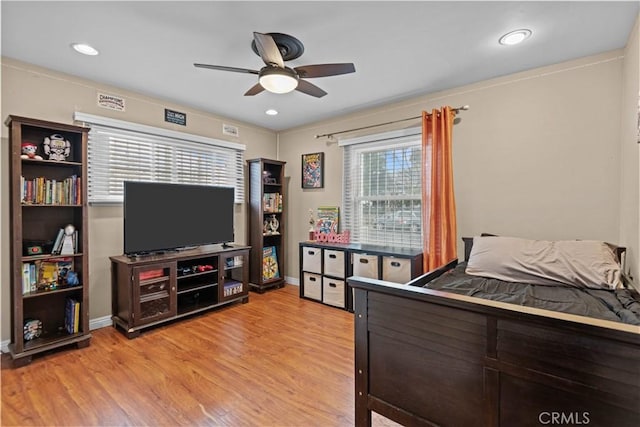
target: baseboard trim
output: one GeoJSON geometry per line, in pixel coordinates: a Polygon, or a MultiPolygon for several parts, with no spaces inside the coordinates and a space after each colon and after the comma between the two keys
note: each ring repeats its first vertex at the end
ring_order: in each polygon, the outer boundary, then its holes
{"type": "Polygon", "coordinates": [[[292,285],[299,286],[299,279],[294,277],[286,276],[285,277],[285,282],[292,285]]]}
{"type": "Polygon", "coordinates": [[[100,329],[100,328],[112,326],[112,320],[110,315],[109,315],[98,318],[90,320],[89,325],[89,329],[91,330],[100,329]]]}
{"type": "Polygon", "coordinates": [[[9,352],[8,345],[10,344],[10,340],[6,340],[1,342],[0,343],[0,351],[3,353],[7,353],[9,352]]]}

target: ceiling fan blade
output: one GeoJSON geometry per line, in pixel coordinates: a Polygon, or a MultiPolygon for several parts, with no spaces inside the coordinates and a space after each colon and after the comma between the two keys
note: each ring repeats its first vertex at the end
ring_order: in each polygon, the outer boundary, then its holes
{"type": "Polygon", "coordinates": [[[336,63],[334,64],[323,64],[311,65],[296,67],[294,69],[301,78],[311,78],[331,76],[352,73],[356,71],[353,63],[336,63]]]}
{"type": "Polygon", "coordinates": [[[284,62],[280,50],[271,35],[254,32],[254,40],[258,51],[265,64],[270,65],[275,65],[281,68],[284,68],[284,62]]]}
{"type": "Polygon", "coordinates": [[[244,95],[245,96],[253,96],[264,91],[264,89],[261,85],[260,83],[257,83],[247,91],[244,95]]]}
{"type": "Polygon", "coordinates": [[[194,66],[200,68],[212,69],[216,70],[236,72],[243,73],[255,74],[259,74],[259,71],[242,68],[230,67],[205,64],[194,63],[194,66]]]}
{"type": "Polygon", "coordinates": [[[300,79],[296,88],[296,90],[309,95],[319,98],[327,95],[327,92],[316,86],[304,80],[300,79]]]}

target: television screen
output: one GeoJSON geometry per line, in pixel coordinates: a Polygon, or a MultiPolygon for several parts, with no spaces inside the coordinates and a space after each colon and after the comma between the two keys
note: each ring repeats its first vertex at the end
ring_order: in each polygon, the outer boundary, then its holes
{"type": "Polygon", "coordinates": [[[234,189],[229,187],[124,181],[124,254],[132,254],[161,251],[201,245],[231,242],[234,240],[234,189]]]}

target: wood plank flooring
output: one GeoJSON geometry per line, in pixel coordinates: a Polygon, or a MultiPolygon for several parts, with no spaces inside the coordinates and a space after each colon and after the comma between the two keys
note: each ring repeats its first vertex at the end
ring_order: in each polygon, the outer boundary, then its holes
{"type": "MultiPolygon", "coordinates": [[[[353,331],[353,314],[301,299],[296,286],[287,287],[262,294],[251,293],[249,304],[237,304],[143,332],[140,337],[130,340],[111,327],[94,330],[91,345],[83,349],[71,348],[36,357],[30,365],[13,370],[8,355],[2,355],[1,388],[1,425],[93,425],[108,426],[147,425],[274,426],[348,426],[354,424],[353,331]]],[[[393,425],[388,420],[374,416],[375,425],[393,425]]]]}

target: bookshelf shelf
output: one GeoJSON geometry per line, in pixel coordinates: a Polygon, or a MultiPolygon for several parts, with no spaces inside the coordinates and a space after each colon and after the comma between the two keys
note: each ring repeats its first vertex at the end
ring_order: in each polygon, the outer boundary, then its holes
{"type": "Polygon", "coordinates": [[[284,286],[286,230],[285,226],[287,209],[286,201],[285,170],[285,162],[269,159],[259,158],[247,161],[249,173],[249,241],[251,247],[250,260],[250,285],[252,289],[261,292],[269,288],[284,286]]]}
{"type": "Polygon", "coordinates": [[[84,207],[82,205],[72,204],[42,204],[22,203],[21,206],[26,208],[27,207],[50,207],[48,208],[55,207],[65,207],[76,208],[80,208],[84,207]]]}
{"type": "Polygon", "coordinates": [[[30,164],[46,166],[61,167],[73,167],[82,166],[82,162],[60,161],[47,160],[29,159],[21,159],[24,165],[28,165],[30,164]]]}
{"type": "Polygon", "coordinates": [[[35,353],[39,353],[39,350],[45,348],[47,350],[57,347],[61,345],[65,345],[71,341],[75,343],[80,341],[84,341],[85,335],[84,333],[69,334],[61,331],[41,336],[33,340],[27,342],[24,347],[25,352],[35,353]]]}
{"type": "Polygon", "coordinates": [[[40,297],[47,296],[52,294],[74,292],[78,290],[81,290],[83,286],[81,284],[79,285],[60,287],[52,290],[40,291],[30,292],[23,294],[23,299],[40,297]]]}
{"type": "Polygon", "coordinates": [[[66,255],[62,255],[44,254],[40,255],[22,256],[21,259],[22,262],[29,262],[41,260],[54,260],[66,258],[70,257],[75,258],[82,258],[87,255],[79,251],[79,253],[70,254],[66,255]]]}
{"type": "Polygon", "coordinates": [[[86,194],[88,128],[16,116],[9,116],[5,122],[9,129],[10,159],[11,271],[12,336],[9,348],[15,367],[30,363],[33,355],[66,345],[75,344],[80,348],[89,345],[91,337],[89,332],[88,235],[88,222],[86,194]],[[45,246],[53,243],[60,230],[70,224],[79,232],[79,237],[74,242],[74,254],[51,254],[25,255],[28,244],[45,246]],[[69,150],[66,160],[58,161],[21,158],[22,145],[27,142],[37,146],[37,155],[46,157],[44,150],[44,140],[55,135],[69,142],[69,150]],[[66,305],[69,298],[79,303],[78,332],[71,334],[65,332],[66,320],[66,305]],[[41,336],[25,340],[24,328],[26,320],[39,320],[42,325],[41,336]],[[64,276],[68,270],[76,274],[78,284],[68,285],[64,276]],[[34,285],[42,287],[56,282],[56,289],[33,291],[34,285]]]}

